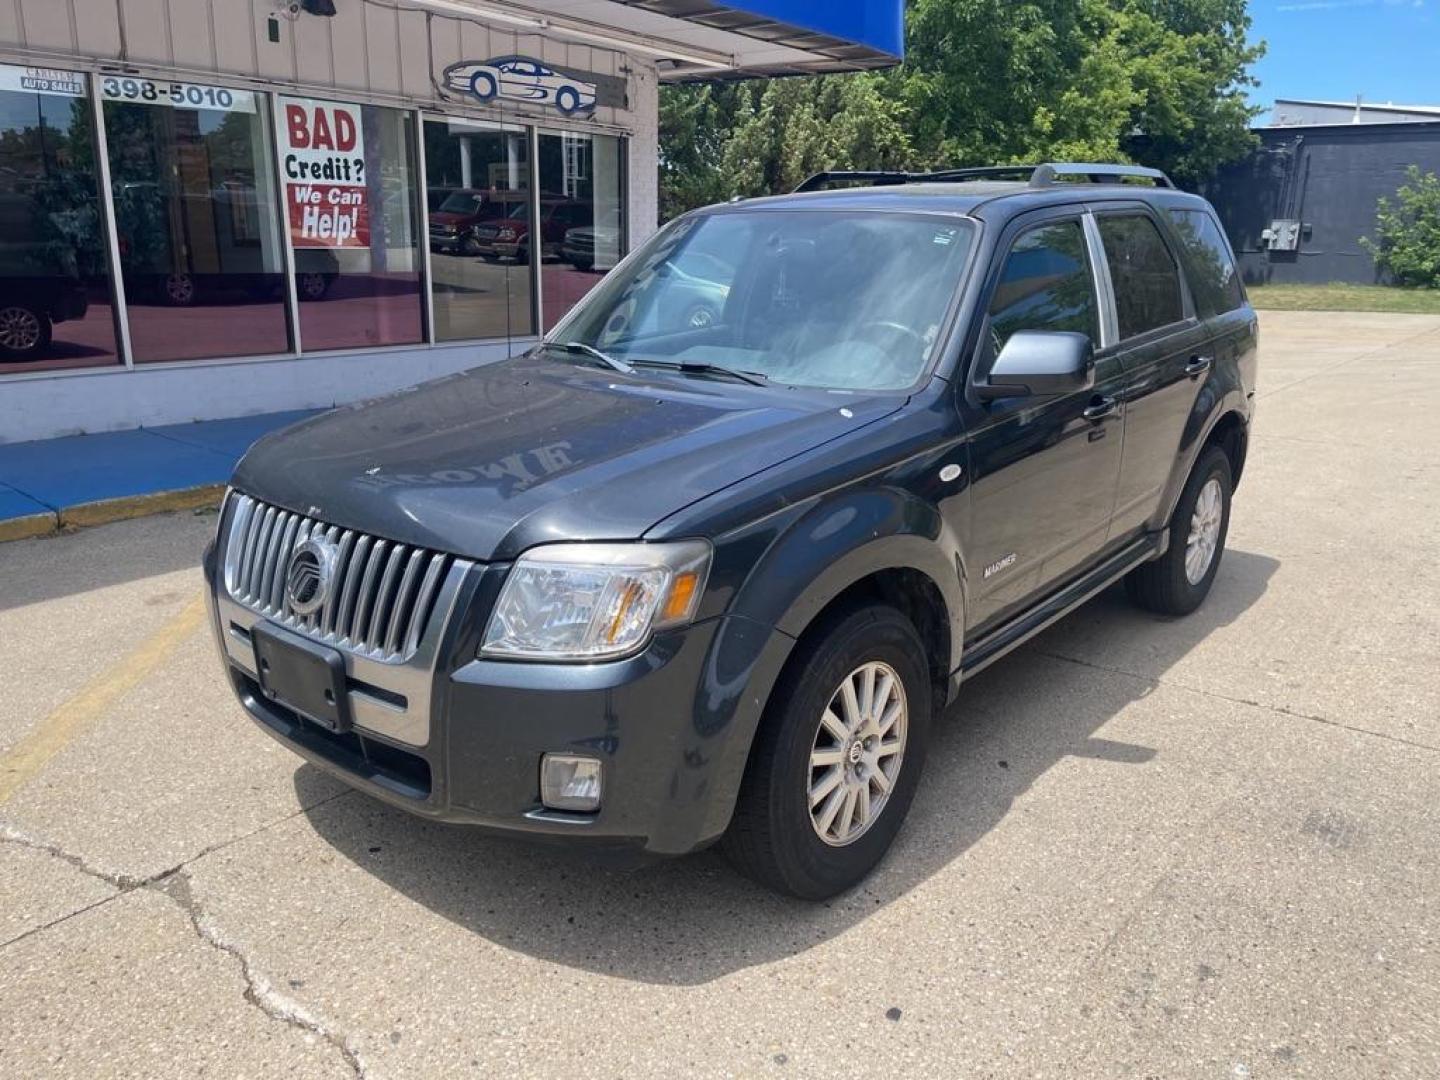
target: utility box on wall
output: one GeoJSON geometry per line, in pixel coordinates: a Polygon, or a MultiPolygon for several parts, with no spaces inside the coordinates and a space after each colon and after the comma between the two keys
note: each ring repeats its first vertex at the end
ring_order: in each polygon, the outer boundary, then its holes
{"type": "Polygon", "coordinates": [[[1268,250],[1292,252],[1299,250],[1302,229],[1300,221],[1291,219],[1277,219],[1260,235],[1268,250]]]}

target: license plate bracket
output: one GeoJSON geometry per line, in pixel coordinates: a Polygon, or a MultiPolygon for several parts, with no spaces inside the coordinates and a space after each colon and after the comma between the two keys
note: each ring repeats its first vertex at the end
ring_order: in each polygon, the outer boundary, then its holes
{"type": "Polygon", "coordinates": [[[267,698],[296,712],[334,733],[347,733],[353,726],[344,659],[338,651],[264,623],[256,623],[251,632],[257,676],[262,691],[267,698]]]}

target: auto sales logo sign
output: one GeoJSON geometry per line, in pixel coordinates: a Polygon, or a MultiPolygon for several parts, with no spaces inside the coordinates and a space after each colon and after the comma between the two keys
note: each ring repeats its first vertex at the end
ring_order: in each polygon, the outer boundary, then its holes
{"type": "Polygon", "coordinates": [[[369,198],[361,107],[309,99],[280,97],[282,166],[288,221],[293,245],[298,248],[367,248],[370,244],[369,198]]]}

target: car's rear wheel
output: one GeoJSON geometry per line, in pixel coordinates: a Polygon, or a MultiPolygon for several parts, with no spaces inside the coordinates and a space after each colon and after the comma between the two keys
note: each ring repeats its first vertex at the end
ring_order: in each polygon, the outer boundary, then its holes
{"type": "Polygon", "coordinates": [[[52,339],[52,328],[50,320],[44,312],[29,305],[12,303],[0,306],[0,357],[11,360],[24,360],[33,359],[43,354],[48,348],[52,339]]]}
{"type": "Polygon", "coordinates": [[[775,890],[811,900],[824,899],[860,882],[884,856],[904,820],[923,768],[932,703],[923,643],[908,618],[889,606],[873,605],[850,612],[814,629],[799,645],[771,699],[754,746],[724,848],[739,869],[775,890]]]}
{"type": "Polygon", "coordinates": [[[181,307],[191,305],[196,301],[197,289],[195,281],[191,275],[184,273],[173,273],[165,276],[161,284],[163,298],[168,305],[181,307]]]}
{"type": "Polygon", "coordinates": [[[1201,454],[1183,490],[1171,522],[1169,544],[1166,554],[1133,570],[1126,578],[1127,593],[1137,605],[1160,614],[1177,615],[1188,614],[1200,606],[1211,588],[1221,560],[1228,531],[1233,480],[1229,458],[1221,448],[1212,446],[1201,454]]]}
{"type": "Polygon", "coordinates": [[[319,301],[324,299],[330,289],[331,281],[325,274],[318,272],[304,272],[297,276],[297,289],[300,299],[304,301],[319,301]]]}
{"type": "Polygon", "coordinates": [[[573,113],[579,109],[580,103],[579,93],[573,88],[568,86],[560,88],[556,96],[556,106],[562,113],[568,115],[573,113]]]}

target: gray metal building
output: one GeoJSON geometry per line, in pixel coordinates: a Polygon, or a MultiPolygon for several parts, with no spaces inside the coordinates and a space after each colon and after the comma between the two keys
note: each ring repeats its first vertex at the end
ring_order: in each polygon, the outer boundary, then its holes
{"type": "Polygon", "coordinates": [[[1281,100],[1272,114],[1278,124],[1255,130],[1262,144],[1249,158],[1223,171],[1205,192],[1217,208],[1237,254],[1247,283],[1378,283],[1381,276],[1360,238],[1375,236],[1377,200],[1394,195],[1411,164],[1440,173],[1440,109],[1281,100]]]}

